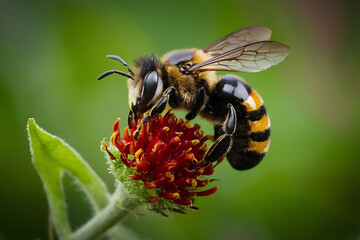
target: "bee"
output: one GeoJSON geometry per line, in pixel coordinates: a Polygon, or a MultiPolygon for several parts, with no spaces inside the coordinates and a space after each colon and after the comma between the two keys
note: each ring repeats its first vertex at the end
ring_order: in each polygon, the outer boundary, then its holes
{"type": "Polygon", "coordinates": [[[202,49],[194,48],[170,51],[159,59],[155,55],[144,56],[137,59],[132,70],[122,58],[114,55],[108,55],[107,57],[121,62],[128,69],[128,73],[115,70],[106,71],[98,77],[99,80],[111,74],[116,73],[127,77],[130,111],[128,120],[130,129],[134,120],[137,124],[138,119],[143,119],[135,133],[135,139],[137,139],[141,126],[165,110],[167,105],[172,109],[184,109],[188,112],[186,116],[186,120],[192,120],[198,115],[214,123],[214,141],[208,148],[204,155],[205,162],[215,162],[225,155],[233,168],[240,170],[251,169],[261,161],[268,150],[270,141],[270,120],[260,95],[238,76],[230,74],[218,78],[215,71],[242,72],[259,72],[279,63],[290,53],[291,48],[282,42],[270,41],[271,29],[260,26],[241,29],[231,33],[202,49]]]}

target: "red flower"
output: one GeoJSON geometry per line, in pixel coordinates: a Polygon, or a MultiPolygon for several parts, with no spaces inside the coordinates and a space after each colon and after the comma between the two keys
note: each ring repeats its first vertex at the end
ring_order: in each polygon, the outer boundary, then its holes
{"type": "MultiPolygon", "coordinates": [[[[134,134],[137,127],[134,122],[130,131],[128,126],[124,129],[124,138],[121,138],[119,130],[119,118],[115,123],[113,127],[114,132],[110,140],[113,146],[116,146],[119,154],[112,153],[107,147],[105,141],[103,144],[111,159],[115,162],[117,158],[113,155],[118,155],[124,165],[128,168],[134,169],[133,174],[129,176],[130,179],[143,182],[145,188],[155,190],[153,196],[148,196],[147,199],[151,204],[155,204],[162,200],[167,199],[178,205],[188,206],[194,208],[192,205],[195,196],[206,196],[217,192],[218,186],[205,190],[200,190],[200,188],[207,186],[211,179],[202,179],[203,176],[212,175],[214,171],[212,163],[204,162],[203,157],[207,146],[204,142],[212,137],[208,135],[204,136],[204,132],[200,128],[198,123],[191,127],[190,123],[177,118],[169,110],[164,117],[160,115],[150,121],[141,128],[138,140],[134,140],[134,134]]],[[[184,213],[184,211],[174,208],[173,211],[184,213]]]]}

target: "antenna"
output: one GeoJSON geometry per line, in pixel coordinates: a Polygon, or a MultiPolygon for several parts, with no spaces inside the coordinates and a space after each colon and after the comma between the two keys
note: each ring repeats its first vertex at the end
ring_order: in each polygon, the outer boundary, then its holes
{"type": "Polygon", "coordinates": [[[116,60],[122,63],[123,65],[127,67],[127,69],[130,74],[128,74],[124,72],[117,70],[110,70],[103,73],[96,79],[100,80],[103,79],[105,77],[114,73],[116,73],[118,74],[134,80],[133,75],[134,75],[132,71],[129,67],[127,63],[120,57],[115,55],[108,55],[105,57],[116,60]]]}
{"type": "Polygon", "coordinates": [[[120,57],[116,55],[108,55],[105,57],[116,60],[120,62],[125,66],[127,67],[129,73],[133,76],[133,72],[132,71],[129,67],[127,63],[120,57]]]}
{"type": "Polygon", "coordinates": [[[97,79],[100,80],[107,76],[112,74],[115,73],[119,74],[126,77],[133,79],[134,78],[130,75],[121,71],[115,70],[110,70],[108,71],[107,71],[101,74],[97,79]]]}

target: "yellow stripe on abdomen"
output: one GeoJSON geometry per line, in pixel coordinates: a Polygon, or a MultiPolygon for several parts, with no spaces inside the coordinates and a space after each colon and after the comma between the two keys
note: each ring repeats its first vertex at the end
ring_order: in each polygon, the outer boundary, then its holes
{"type": "Polygon", "coordinates": [[[269,138],[265,141],[259,142],[250,140],[249,145],[247,149],[247,151],[254,151],[258,153],[266,153],[268,149],[270,143],[270,139],[269,138]]]}
{"type": "Polygon", "coordinates": [[[270,128],[270,119],[268,115],[266,114],[264,114],[260,120],[254,121],[249,121],[250,129],[250,133],[255,132],[260,132],[265,130],[269,128],[270,128]]]}

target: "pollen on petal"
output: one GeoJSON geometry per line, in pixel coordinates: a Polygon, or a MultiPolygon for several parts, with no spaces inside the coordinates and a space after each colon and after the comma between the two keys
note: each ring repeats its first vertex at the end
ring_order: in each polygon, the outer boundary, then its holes
{"type": "Polygon", "coordinates": [[[155,153],[157,150],[158,144],[157,142],[152,149],[153,150],[151,151],[155,153]]]}
{"type": "Polygon", "coordinates": [[[173,193],[173,199],[177,199],[181,196],[180,195],[179,193],[173,193]]]}
{"type": "Polygon", "coordinates": [[[195,131],[194,134],[196,137],[202,137],[204,133],[203,131],[198,129],[198,130],[195,131]]]}
{"type": "Polygon", "coordinates": [[[113,133],[110,138],[110,142],[114,145],[115,145],[115,141],[116,135],[119,133],[117,131],[113,133]]]}
{"type": "Polygon", "coordinates": [[[135,152],[135,157],[138,158],[139,158],[140,155],[144,152],[143,149],[140,149],[135,152]]]}
{"type": "Polygon", "coordinates": [[[191,179],[191,186],[194,188],[198,185],[197,180],[193,179],[191,179]]]}
{"type": "Polygon", "coordinates": [[[192,145],[196,145],[201,141],[197,139],[191,141],[192,145]]]}
{"type": "Polygon", "coordinates": [[[174,181],[174,174],[170,172],[166,172],[165,176],[170,180],[167,181],[171,182],[174,181]]]}
{"type": "Polygon", "coordinates": [[[170,117],[168,119],[168,123],[176,123],[177,121],[177,117],[176,119],[175,115],[170,115],[170,117]]]}
{"type": "Polygon", "coordinates": [[[180,142],[180,138],[181,137],[177,136],[173,138],[174,143],[179,143],[180,142]]]}
{"type": "Polygon", "coordinates": [[[184,158],[184,161],[192,161],[194,158],[194,154],[192,153],[188,153],[188,151],[186,151],[187,153],[184,158]]]}
{"type": "Polygon", "coordinates": [[[205,151],[207,146],[205,143],[204,144],[203,143],[199,149],[205,151]]]}

